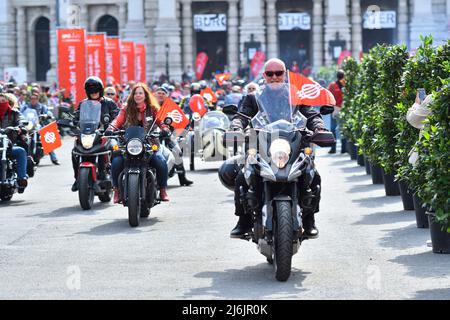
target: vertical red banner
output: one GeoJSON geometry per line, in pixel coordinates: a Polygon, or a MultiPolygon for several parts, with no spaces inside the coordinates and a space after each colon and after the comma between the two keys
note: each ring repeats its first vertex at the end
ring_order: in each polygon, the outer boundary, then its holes
{"type": "Polygon", "coordinates": [[[135,73],[136,66],[135,63],[135,44],[134,42],[126,41],[122,41],[121,47],[122,59],[122,82],[125,83],[136,80],[135,73]]]}
{"type": "Polygon", "coordinates": [[[257,51],[254,56],[251,62],[250,69],[252,76],[255,77],[258,75],[261,69],[264,65],[266,58],[265,54],[263,52],[259,51],[257,51]]]}
{"type": "Polygon", "coordinates": [[[135,52],[136,62],[136,81],[146,83],[146,48],[144,44],[136,44],[135,52]]]}
{"type": "Polygon", "coordinates": [[[84,85],[86,78],[86,52],[86,30],[81,28],[76,28],[72,29],[57,29],[58,66],[58,78],[60,87],[65,89],[65,96],[70,96],[76,108],[79,102],[85,98],[84,85]]]}
{"type": "Polygon", "coordinates": [[[100,78],[106,86],[106,33],[100,34],[88,34],[87,39],[87,60],[88,76],[96,76],[100,78]]]}
{"type": "Polygon", "coordinates": [[[208,61],[208,56],[205,52],[202,52],[198,53],[196,61],[196,68],[195,73],[197,80],[201,80],[208,61]]]}
{"type": "Polygon", "coordinates": [[[111,82],[113,84],[122,84],[121,69],[122,69],[121,58],[121,39],[113,37],[107,37],[106,62],[106,71],[107,83],[111,82]]]}

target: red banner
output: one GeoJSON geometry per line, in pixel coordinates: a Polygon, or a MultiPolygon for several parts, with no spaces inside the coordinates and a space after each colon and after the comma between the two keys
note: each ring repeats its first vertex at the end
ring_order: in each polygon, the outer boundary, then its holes
{"type": "Polygon", "coordinates": [[[160,110],[157,115],[157,119],[163,121],[167,117],[171,117],[173,121],[172,124],[178,135],[189,125],[189,120],[178,105],[174,101],[169,98],[166,98],[160,110]]]}
{"type": "Polygon", "coordinates": [[[45,154],[48,154],[62,145],[61,139],[56,121],[54,121],[40,129],[39,133],[43,149],[45,154]]]}
{"type": "Polygon", "coordinates": [[[106,64],[107,82],[111,82],[113,84],[122,84],[121,71],[121,40],[118,38],[111,38],[107,38],[106,64]]]}
{"type": "Polygon", "coordinates": [[[100,78],[106,86],[106,33],[100,34],[88,34],[87,39],[87,60],[88,76],[96,76],[100,78]]]}
{"type": "Polygon", "coordinates": [[[257,51],[254,56],[251,62],[250,69],[252,76],[255,77],[258,75],[261,69],[264,65],[266,58],[265,54],[263,52],[259,51],[257,51]]]}
{"type": "Polygon", "coordinates": [[[136,80],[135,73],[136,68],[135,63],[135,44],[134,42],[126,41],[122,41],[121,47],[122,51],[122,82],[125,83],[136,80]]]}
{"type": "Polygon", "coordinates": [[[319,106],[323,106],[326,105],[331,106],[335,106],[336,102],[334,96],[330,91],[323,87],[318,83],[300,74],[298,74],[288,71],[290,90],[291,104],[294,105],[319,106]]]}
{"type": "Polygon", "coordinates": [[[208,56],[205,52],[202,52],[198,53],[196,61],[196,68],[195,73],[197,80],[201,80],[208,61],[208,56]]]}
{"type": "Polygon", "coordinates": [[[61,88],[65,89],[65,95],[67,98],[70,94],[72,100],[77,108],[79,102],[85,98],[84,85],[86,78],[86,33],[85,29],[80,28],[78,29],[57,29],[58,64],[58,74],[59,84],[61,88]]]}
{"type": "Polygon", "coordinates": [[[338,65],[340,66],[347,57],[351,57],[352,56],[350,51],[348,50],[343,50],[340,55],[338,59],[338,65]]]}
{"type": "Polygon", "coordinates": [[[135,52],[136,62],[136,81],[146,83],[146,48],[144,44],[136,44],[135,52]]]}

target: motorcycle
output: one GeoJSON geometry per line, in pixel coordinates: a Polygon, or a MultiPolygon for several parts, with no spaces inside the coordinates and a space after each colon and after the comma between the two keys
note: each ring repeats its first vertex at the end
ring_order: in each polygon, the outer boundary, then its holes
{"type": "Polygon", "coordinates": [[[18,179],[16,171],[17,167],[17,161],[13,158],[11,153],[13,144],[9,138],[5,129],[0,129],[0,150],[1,154],[0,179],[0,200],[5,202],[12,199],[13,195],[18,189],[18,179]]]}
{"type": "MultiPolygon", "coordinates": [[[[302,241],[306,239],[303,234],[300,201],[307,201],[312,195],[303,193],[297,185],[301,176],[309,184],[315,172],[311,144],[316,144],[322,147],[331,146],[335,140],[332,132],[322,132],[314,133],[306,128],[307,119],[295,108],[291,107],[288,93],[276,101],[263,94],[257,94],[257,101],[260,111],[251,120],[252,127],[250,135],[242,136],[238,140],[245,144],[247,156],[244,167],[244,174],[249,190],[245,193],[241,186],[241,201],[247,214],[251,214],[253,223],[252,232],[243,236],[245,240],[251,240],[256,243],[259,251],[266,257],[268,262],[274,265],[275,277],[278,281],[285,281],[290,277],[292,256],[297,253],[302,241]]],[[[236,132],[226,133],[225,142],[236,142],[236,132]]],[[[289,93],[289,84],[282,89],[289,93]]]]}
{"type": "MultiPolygon", "coordinates": [[[[80,108],[80,121],[79,125],[80,129],[78,135],[75,140],[74,154],[78,156],[80,160],[78,172],[78,186],[79,203],[83,210],[88,210],[92,208],[95,194],[101,202],[109,202],[112,197],[112,181],[110,175],[109,176],[112,151],[115,145],[115,141],[104,135],[104,130],[98,129],[100,123],[101,111],[101,103],[93,100],[86,100],[81,103],[80,108]],[[103,157],[104,168],[100,171],[99,164],[99,157],[103,157]]],[[[103,119],[104,124],[110,122],[109,115],[103,119]]]]}
{"type": "Polygon", "coordinates": [[[62,138],[63,137],[67,135],[68,135],[72,137],[76,137],[78,132],[76,126],[73,125],[74,114],[73,113],[70,104],[63,102],[62,102],[58,109],[58,121],[57,121],[59,132],[62,138]]]}
{"type": "MultiPolygon", "coordinates": [[[[146,135],[144,127],[138,126],[131,126],[125,130],[116,131],[116,133],[122,141],[122,145],[121,149],[124,155],[124,168],[119,177],[119,185],[121,201],[124,206],[128,207],[128,219],[130,227],[137,227],[140,223],[140,218],[147,218],[150,214],[151,208],[162,202],[157,197],[156,172],[149,164],[150,160],[159,149],[159,133],[151,130],[146,135]]],[[[166,118],[164,122],[169,125],[173,122],[170,118],[166,118]]]]}

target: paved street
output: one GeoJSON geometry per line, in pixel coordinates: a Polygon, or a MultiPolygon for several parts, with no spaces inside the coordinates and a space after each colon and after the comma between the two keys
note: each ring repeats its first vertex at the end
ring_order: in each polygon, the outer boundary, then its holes
{"type": "Polygon", "coordinates": [[[285,284],[275,281],[272,268],[253,243],[229,238],[229,231],[235,226],[236,218],[233,214],[233,194],[221,185],[216,170],[221,163],[203,163],[197,158],[197,172],[187,174],[196,183],[191,187],[179,187],[177,177],[169,180],[170,202],[159,205],[153,209],[149,219],[142,221],[138,228],[130,228],[127,219],[127,209],[120,205],[102,204],[96,199],[93,211],[80,210],[77,193],[69,191],[73,180],[70,158],[71,138],[64,138],[62,149],[57,150],[62,166],[52,166],[49,157],[45,158],[24,194],[16,194],[9,204],[0,204],[0,299],[450,299],[450,255],[433,254],[426,243],[429,238],[429,229],[416,229],[414,211],[402,211],[401,197],[385,197],[383,185],[372,185],[370,176],[346,155],[328,155],[324,149],[318,151],[317,161],[323,184],[321,210],[316,219],[320,234],[319,239],[303,242],[298,254],[294,256],[291,276],[285,284]]]}

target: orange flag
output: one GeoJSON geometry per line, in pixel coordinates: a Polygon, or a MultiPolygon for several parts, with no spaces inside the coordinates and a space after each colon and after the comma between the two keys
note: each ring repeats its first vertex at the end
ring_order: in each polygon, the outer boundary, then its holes
{"type": "Polygon", "coordinates": [[[56,121],[51,122],[51,123],[44,127],[39,131],[40,135],[40,137],[43,148],[45,154],[48,154],[62,145],[61,140],[56,121]]]}
{"type": "Polygon", "coordinates": [[[228,80],[230,78],[231,74],[229,73],[225,73],[223,74],[219,74],[215,75],[215,78],[220,86],[224,83],[224,81],[228,80]]]}
{"type": "Polygon", "coordinates": [[[171,117],[173,121],[172,124],[178,134],[180,134],[189,124],[189,120],[178,105],[170,98],[166,98],[162,106],[157,115],[157,119],[163,121],[167,117],[171,117]]]}
{"type": "Polygon", "coordinates": [[[217,98],[211,88],[207,87],[208,88],[202,89],[200,95],[202,96],[211,103],[215,103],[217,102],[217,98]]]}
{"type": "Polygon", "coordinates": [[[294,73],[289,71],[288,76],[289,76],[290,94],[291,104],[294,105],[319,106],[323,106],[326,105],[331,106],[335,106],[336,102],[334,97],[330,91],[323,87],[318,83],[300,74],[294,73]]]}

